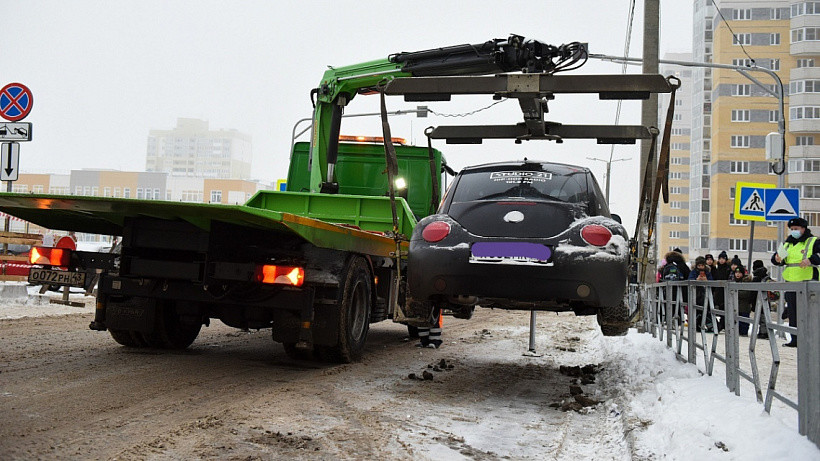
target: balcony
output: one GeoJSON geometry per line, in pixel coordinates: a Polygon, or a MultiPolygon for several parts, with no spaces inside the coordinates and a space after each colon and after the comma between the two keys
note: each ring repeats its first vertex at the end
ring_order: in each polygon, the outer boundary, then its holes
{"type": "Polygon", "coordinates": [[[820,145],[811,145],[807,146],[788,146],[788,153],[789,159],[806,158],[820,158],[820,145]]]}

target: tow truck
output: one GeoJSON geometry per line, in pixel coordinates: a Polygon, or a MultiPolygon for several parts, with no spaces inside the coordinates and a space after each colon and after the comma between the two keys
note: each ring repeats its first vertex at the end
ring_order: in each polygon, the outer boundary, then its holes
{"type": "Polygon", "coordinates": [[[651,93],[670,92],[673,87],[661,75],[555,75],[581,66],[586,60],[586,46],[576,42],[558,47],[513,34],[506,39],[394,54],[383,59],[346,67],[330,68],[310,95],[315,108],[310,143],[296,143],[291,154],[286,191],[260,190],[242,206],[78,196],[0,193],[0,211],[47,228],[122,236],[119,254],[40,248],[32,252],[32,262],[51,283],[72,285],[83,276],[49,275],[53,272],[83,273],[98,279],[95,317],[89,328],[108,332],[116,342],[128,347],[186,348],[195,340],[202,326],[215,319],[238,329],[270,329],[289,356],[347,363],[362,358],[370,323],[391,319],[410,326],[431,325],[433,309],[426,303],[408,303],[406,273],[408,241],[418,220],[436,212],[442,194],[441,177],[447,163],[437,149],[393,144],[386,109],[386,96],[402,95],[405,101],[449,101],[453,95],[481,95],[518,100],[524,120],[511,125],[438,127],[428,131],[428,137],[452,143],[475,143],[488,138],[522,141],[591,138],[601,143],[631,143],[656,136],[645,126],[566,125],[544,120],[548,102],[561,93],[597,93],[601,99],[644,99],[651,93]],[[339,141],[344,110],[356,96],[378,94],[381,99],[383,134],[380,144],[339,141]],[[396,180],[403,179],[408,188],[398,191],[396,180]]]}

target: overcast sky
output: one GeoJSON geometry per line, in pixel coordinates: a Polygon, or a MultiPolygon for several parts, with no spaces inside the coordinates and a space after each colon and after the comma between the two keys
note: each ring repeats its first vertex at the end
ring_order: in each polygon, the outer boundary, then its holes
{"type": "MultiPolygon", "coordinates": [[[[171,129],[179,116],[209,120],[211,128],[237,129],[253,136],[253,176],[270,182],[286,176],[291,133],[296,120],[312,115],[309,94],[328,65],[341,66],[388,57],[391,53],[486,41],[514,33],[556,45],[574,41],[588,42],[591,53],[622,55],[630,0],[406,2],[324,1],[275,2],[271,1],[29,1],[5,2],[0,19],[0,83],[21,82],[34,92],[34,109],[25,121],[33,123],[34,141],[21,145],[21,171],[66,173],[78,168],[105,168],[135,171],[145,170],[146,139],[150,129],[171,129]]],[[[517,146],[510,141],[492,141],[480,146],[439,146],[455,169],[478,163],[527,157],[591,166],[603,188],[605,165],[585,158],[609,156],[609,147],[581,141],[568,141],[561,145],[537,141],[517,146]]],[[[692,3],[684,0],[661,0],[661,53],[691,51],[692,3]]],[[[614,158],[633,158],[613,165],[613,210],[634,222],[637,195],[637,147],[617,146],[614,158]]],[[[611,123],[615,116],[615,103],[561,94],[551,104],[548,119],[568,123],[611,123]]],[[[402,115],[391,120],[393,134],[423,143],[426,126],[453,123],[453,119],[433,116],[424,120],[402,115]]],[[[522,119],[516,101],[507,101],[457,123],[515,123],[522,119]]],[[[464,113],[489,105],[493,101],[488,97],[456,97],[453,102],[427,104],[439,113],[464,113]]],[[[381,127],[376,117],[344,122],[342,133],[378,135],[381,127]]],[[[643,1],[637,2],[630,55],[641,57],[643,1]]],[[[349,114],[378,110],[378,97],[359,96],[346,108],[349,114]]],[[[577,73],[619,73],[621,66],[592,60],[577,73]]],[[[640,102],[626,102],[620,123],[639,123],[640,102]]],[[[388,110],[415,108],[412,104],[395,97],[388,100],[388,110]]]]}

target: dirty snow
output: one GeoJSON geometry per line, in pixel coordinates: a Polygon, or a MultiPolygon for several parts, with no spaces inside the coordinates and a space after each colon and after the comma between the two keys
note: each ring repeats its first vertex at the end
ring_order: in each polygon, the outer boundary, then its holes
{"type": "MultiPolygon", "coordinates": [[[[480,353],[474,378],[441,382],[425,390],[442,396],[434,411],[419,412],[423,394],[393,403],[410,404],[405,410],[381,401],[380,395],[395,386],[377,377],[363,385],[375,410],[389,413],[400,426],[397,435],[402,444],[412,446],[423,459],[449,460],[466,459],[704,459],[708,460],[761,459],[820,460],[820,450],[797,432],[797,413],[780,405],[768,416],[750,391],[738,397],[728,391],[719,372],[713,377],[702,375],[694,365],[679,362],[663,342],[633,330],[625,337],[602,337],[592,317],[579,318],[569,314],[538,313],[539,357],[523,356],[528,336],[527,324],[495,326],[490,333],[461,342],[480,353]],[[562,412],[548,405],[563,403],[550,400],[551,387],[569,385],[569,379],[544,370],[585,364],[598,364],[597,384],[584,387],[589,396],[602,403],[579,411],[562,412]],[[481,379],[504,380],[506,370],[526,370],[519,380],[508,382],[502,395],[481,385],[481,379]],[[459,399],[444,397],[454,387],[460,387],[459,399]],[[439,435],[431,434],[431,428],[437,428],[439,435]]],[[[48,303],[48,298],[61,298],[59,293],[38,294],[37,287],[28,287],[28,297],[0,300],[0,319],[93,313],[93,298],[73,293],[72,299],[87,303],[81,308],[48,303]]],[[[448,345],[446,323],[443,349],[418,351],[434,361],[447,356],[448,345]]],[[[426,391],[409,379],[404,384],[412,396],[426,391]]],[[[797,388],[793,379],[778,380],[778,389],[797,388]]],[[[511,318],[522,319],[522,313],[506,313],[511,318]]],[[[481,308],[472,322],[481,322],[481,308]]]]}

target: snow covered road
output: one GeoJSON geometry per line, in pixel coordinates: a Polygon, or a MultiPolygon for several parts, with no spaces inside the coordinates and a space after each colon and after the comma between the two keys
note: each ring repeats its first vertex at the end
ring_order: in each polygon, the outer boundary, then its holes
{"type": "Polygon", "coordinates": [[[631,332],[627,337],[609,338],[601,336],[593,318],[541,312],[538,317],[537,358],[522,356],[527,347],[529,313],[479,309],[472,321],[445,318],[444,346],[439,350],[415,348],[402,326],[385,322],[373,326],[365,359],[358,364],[334,365],[290,360],[267,332],[241,332],[214,322],[186,352],[129,350],[114,343],[107,334],[88,330],[93,303],[82,309],[47,305],[0,304],[0,319],[21,312],[35,316],[0,320],[0,459],[66,458],[79,459],[611,459],[820,459],[820,450],[797,433],[795,412],[782,408],[767,416],[750,391],[738,398],[727,391],[720,376],[702,376],[694,366],[678,362],[671,351],[651,336],[631,332]]]}

